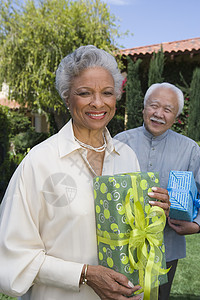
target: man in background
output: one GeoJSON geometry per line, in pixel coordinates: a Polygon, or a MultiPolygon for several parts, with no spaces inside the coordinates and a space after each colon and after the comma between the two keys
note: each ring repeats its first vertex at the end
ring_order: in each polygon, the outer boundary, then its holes
{"type": "MultiPolygon", "coordinates": [[[[171,170],[182,171],[192,171],[197,185],[198,190],[200,193],[200,148],[196,142],[189,138],[175,132],[170,129],[175,121],[176,117],[181,113],[184,105],[184,97],[182,91],[172,84],[166,83],[155,83],[147,91],[144,98],[144,104],[143,115],[144,123],[142,127],[128,130],[116,135],[115,138],[129,145],[135,152],[140,164],[141,171],[146,172],[159,172],[160,184],[161,188],[167,188],[169,173],[171,170]]],[[[178,259],[186,257],[186,248],[184,235],[196,233],[200,232],[200,212],[194,222],[175,220],[168,218],[164,233],[164,238],[166,250],[166,254],[167,268],[171,267],[168,276],[168,283],[160,286],[159,296],[159,300],[165,300],[169,299],[170,291],[177,265],[178,259]]]]}

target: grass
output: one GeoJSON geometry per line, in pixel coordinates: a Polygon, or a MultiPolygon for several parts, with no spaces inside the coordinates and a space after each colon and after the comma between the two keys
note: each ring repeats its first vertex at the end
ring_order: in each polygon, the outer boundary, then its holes
{"type": "MultiPolygon", "coordinates": [[[[199,271],[200,265],[200,234],[190,235],[186,236],[187,257],[183,259],[179,260],[176,273],[174,279],[170,296],[170,300],[200,300],[200,269],[199,271]]],[[[0,300],[6,300],[17,299],[0,294],[0,300]]]]}
{"type": "Polygon", "coordinates": [[[200,234],[190,235],[186,236],[186,244],[187,254],[186,258],[179,260],[172,287],[171,291],[170,300],[195,300],[200,299],[200,269],[199,271],[200,265],[200,234]]]}
{"type": "Polygon", "coordinates": [[[0,300],[10,300],[12,299],[15,300],[13,299],[17,300],[17,298],[13,298],[2,294],[0,294],[0,300]]]}
{"type": "Polygon", "coordinates": [[[200,296],[186,295],[182,296],[184,295],[175,295],[177,296],[173,295],[175,296],[170,296],[170,300],[199,300],[200,298],[200,296]]]}

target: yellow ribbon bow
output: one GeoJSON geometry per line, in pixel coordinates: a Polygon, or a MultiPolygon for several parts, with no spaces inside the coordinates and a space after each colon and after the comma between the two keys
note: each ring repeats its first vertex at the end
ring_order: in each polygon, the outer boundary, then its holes
{"type": "Polygon", "coordinates": [[[163,232],[166,222],[166,217],[163,209],[157,206],[151,207],[147,213],[146,218],[145,216],[143,207],[139,200],[142,195],[138,195],[138,191],[135,176],[131,176],[133,191],[133,209],[131,208],[130,195],[130,191],[127,195],[125,201],[125,205],[126,217],[128,222],[132,229],[130,233],[129,244],[129,257],[132,267],[139,270],[139,279],[140,285],[144,287],[144,299],[149,300],[152,289],[154,289],[154,300],[156,295],[156,299],[158,294],[158,285],[159,287],[158,276],[165,274],[169,271],[161,268],[162,255],[162,251],[158,248],[162,246],[163,236],[163,232]],[[136,260],[133,255],[133,254],[137,250],[136,260]],[[153,217],[154,221],[151,221],[153,217]]]}

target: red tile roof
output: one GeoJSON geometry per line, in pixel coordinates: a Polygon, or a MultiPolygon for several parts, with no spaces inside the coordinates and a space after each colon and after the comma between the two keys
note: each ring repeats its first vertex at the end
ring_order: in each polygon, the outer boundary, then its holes
{"type": "Polygon", "coordinates": [[[157,52],[160,50],[162,44],[164,54],[165,53],[167,52],[169,53],[173,53],[189,51],[190,52],[193,50],[200,50],[200,36],[199,38],[195,38],[177,41],[171,42],[165,42],[160,44],[156,44],[145,46],[127,49],[120,50],[120,53],[123,55],[141,55],[152,54],[154,51],[157,52]]]}

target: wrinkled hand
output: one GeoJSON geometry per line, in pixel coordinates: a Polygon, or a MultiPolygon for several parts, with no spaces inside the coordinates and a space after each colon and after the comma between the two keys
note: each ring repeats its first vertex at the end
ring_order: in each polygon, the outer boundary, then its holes
{"type": "Polygon", "coordinates": [[[152,187],[152,192],[148,193],[149,196],[158,200],[159,201],[149,201],[149,203],[153,206],[158,206],[162,208],[165,212],[166,217],[170,216],[169,215],[170,208],[171,204],[169,200],[168,190],[158,187],[152,187]]]}
{"type": "MultiPolygon", "coordinates": [[[[139,285],[133,287],[132,283],[128,280],[126,276],[108,268],[101,266],[94,266],[90,265],[88,266],[87,275],[87,285],[91,287],[102,300],[127,300],[127,296],[129,296],[141,288],[139,285]]],[[[131,300],[131,299],[138,300],[142,299],[140,295],[139,295],[128,298],[131,300]]]]}
{"type": "Polygon", "coordinates": [[[190,222],[181,220],[177,220],[169,218],[168,219],[168,223],[170,227],[174,230],[180,235],[185,235],[197,233],[199,232],[200,228],[198,224],[194,222],[190,222]]]}

